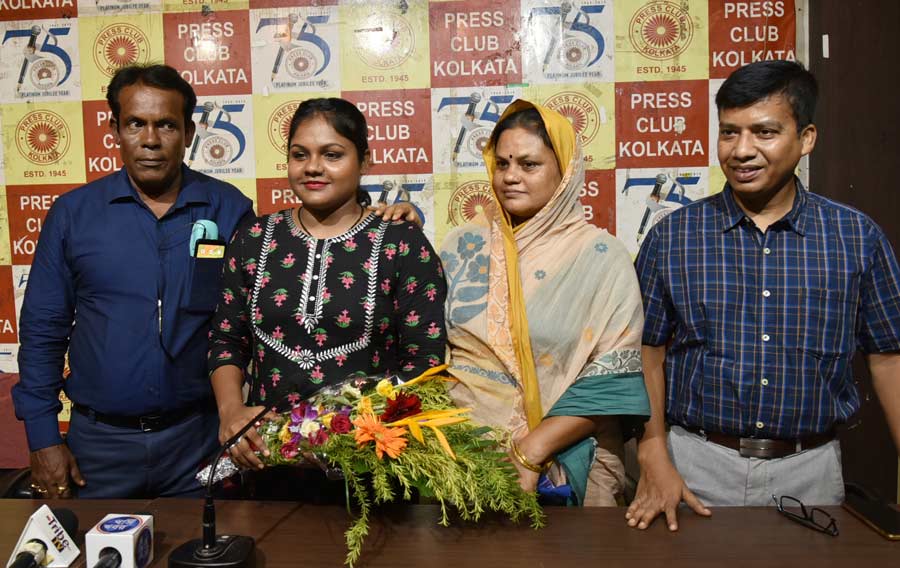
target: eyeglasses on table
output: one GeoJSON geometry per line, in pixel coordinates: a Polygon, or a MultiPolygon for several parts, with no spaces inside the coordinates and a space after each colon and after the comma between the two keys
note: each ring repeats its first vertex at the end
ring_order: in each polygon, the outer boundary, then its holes
{"type": "Polygon", "coordinates": [[[808,508],[797,498],[787,495],[779,497],[772,495],[779,513],[791,520],[809,528],[833,536],[838,536],[839,532],[835,518],[821,508],[815,507],[808,508]],[[793,512],[786,508],[795,508],[800,510],[800,514],[793,512]]]}

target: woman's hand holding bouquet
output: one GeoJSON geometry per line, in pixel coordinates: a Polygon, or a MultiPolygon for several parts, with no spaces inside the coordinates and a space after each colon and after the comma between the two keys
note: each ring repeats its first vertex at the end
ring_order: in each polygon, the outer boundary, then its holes
{"type": "MultiPolygon", "coordinates": [[[[442,365],[409,382],[365,377],[352,378],[341,384],[327,387],[302,402],[297,395],[291,401],[293,409],[283,414],[272,414],[258,429],[259,442],[245,435],[261,452],[253,453],[246,439],[231,451],[234,462],[243,467],[311,462],[321,466],[331,478],[343,476],[361,511],[346,534],[348,548],[347,563],[352,564],[359,556],[363,540],[367,533],[371,502],[393,502],[399,494],[408,501],[414,488],[423,496],[434,498],[441,506],[441,524],[448,525],[448,504],[456,508],[464,520],[477,520],[485,510],[503,512],[515,521],[526,515],[535,529],[544,525],[543,515],[535,494],[523,491],[519,485],[519,474],[507,458],[504,435],[487,427],[476,427],[465,415],[468,409],[455,408],[443,382],[454,380],[440,374],[442,365]],[[365,476],[371,478],[371,488],[364,482],[365,476]]],[[[248,408],[246,412],[231,412],[228,427],[250,419],[262,408],[248,408]]],[[[222,465],[214,480],[226,477],[236,471],[233,466],[222,465]]],[[[206,470],[197,476],[204,480],[210,474],[206,470]]]]}

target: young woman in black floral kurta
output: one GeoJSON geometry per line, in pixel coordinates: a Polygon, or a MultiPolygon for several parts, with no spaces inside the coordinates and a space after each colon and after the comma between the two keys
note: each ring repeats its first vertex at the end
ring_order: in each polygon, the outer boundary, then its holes
{"type": "MultiPolygon", "coordinates": [[[[283,211],[245,222],[236,233],[227,251],[222,293],[211,331],[210,367],[222,424],[219,437],[226,440],[265,405],[304,399],[322,387],[356,375],[400,375],[409,379],[444,361],[446,340],[443,311],[446,289],[440,261],[419,227],[408,222],[388,222],[366,211],[358,196],[358,181],[367,164],[365,119],[353,105],[339,99],[318,99],[301,104],[292,122],[288,163],[289,182],[304,204],[302,209],[283,211]],[[244,406],[239,397],[244,370],[253,361],[249,403],[257,407],[244,406]]],[[[240,465],[261,467],[245,440],[230,451],[240,465]]],[[[244,437],[261,447],[253,429],[244,437]]]]}
{"type": "Polygon", "coordinates": [[[343,235],[328,239],[313,239],[295,224],[289,210],[262,217],[240,228],[228,251],[221,301],[214,321],[211,366],[229,364],[244,367],[253,357],[256,364],[250,400],[260,404],[281,399],[293,392],[305,399],[325,384],[343,380],[350,375],[374,375],[398,373],[410,378],[444,361],[443,311],[444,282],[436,256],[420,229],[410,222],[389,223],[372,214],[343,235]]]}

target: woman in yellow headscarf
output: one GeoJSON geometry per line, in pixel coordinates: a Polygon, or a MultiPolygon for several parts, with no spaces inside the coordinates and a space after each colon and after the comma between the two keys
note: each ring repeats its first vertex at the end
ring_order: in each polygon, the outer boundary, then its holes
{"type": "Polygon", "coordinates": [[[557,112],[519,99],[506,109],[483,152],[494,194],[483,214],[447,235],[441,254],[449,286],[446,312],[451,353],[450,373],[460,381],[450,390],[458,405],[472,407],[475,421],[511,430],[510,458],[519,470],[522,488],[534,492],[542,472],[551,485],[570,488],[570,504],[615,505],[625,484],[622,461],[623,425],[638,424],[649,416],[649,404],[643,382],[640,353],[643,312],[638,284],[629,253],[615,238],[585,221],[579,195],[585,181],[581,146],[569,121],[557,112]]]}

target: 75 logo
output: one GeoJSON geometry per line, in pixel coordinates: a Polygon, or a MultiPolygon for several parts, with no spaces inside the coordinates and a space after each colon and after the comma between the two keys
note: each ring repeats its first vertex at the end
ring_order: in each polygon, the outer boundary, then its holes
{"type": "Polygon", "coordinates": [[[481,106],[483,96],[477,92],[473,92],[469,97],[446,97],[442,98],[437,109],[438,114],[445,108],[457,106],[465,106],[466,110],[460,121],[460,125],[451,157],[453,162],[457,161],[458,156],[465,148],[473,157],[481,158],[481,152],[488,143],[493,126],[499,121],[502,111],[513,99],[514,95],[495,95],[487,98],[481,106]]]}
{"type": "Polygon", "coordinates": [[[237,114],[244,110],[245,105],[241,103],[228,104],[220,105],[214,102],[209,101],[195,107],[194,114],[200,114],[194,139],[190,149],[187,165],[190,167],[198,155],[202,156],[204,162],[209,166],[215,168],[236,162],[242,155],[246,148],[246,138],[241,129],[232,122],[232,113],[237,114]]]}
{"type": "Polygon", "coordinates": [[[71,75],[72,67],[72,60],[66,51],[59,46],[58,37],[69,35],[71,27],[50,27],[45,30],[39,25],[34,25],[29,28],[6,30],[0,45],[5,45],[9,43],[20,43],[24,44],[20,69],[16,89],[17,93],[21,91],[27,78],[34,88],[41,90],[47,90],[64,84],[71,75]],[[62,64],[62,73],[59,71],[62,64]],[[40,38],[44,40],[39,43],[40,38]]]}
{"type": "Polygon", "coordinates": [[[605,42],[602,32],[591,21],[591,15],[600,15],[604,10],[606,5],[591,5],[576,7],[570,2],[564,2],[559,6],[533,8],[529,15],[529,22],[536,18],[556,19],[557,31],[550,34],[550,43],[543,57],[543,71],[547,70],[555,59],[568,69],[575,70],[593,66],[601,57],[605,50],[605,42]]]}
{"type": "Polygon", "coordinates": [[[302,17],[295,13],[283,17],[261,18],[256,29],[256,34],[268,27],[275,27],[274,37],[278,42],[278,49],[271,73],[271,81],[283,70],[295,80],[303,80],[320,75],[328,66],[331,60],[331,50],[329,45],[317,32],[317,25],[328,23],[330,15],[323,15],[302,17]],[[294,30],[301,21],[300,28],[295,37],[294,30]]]}

